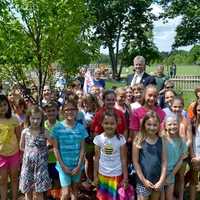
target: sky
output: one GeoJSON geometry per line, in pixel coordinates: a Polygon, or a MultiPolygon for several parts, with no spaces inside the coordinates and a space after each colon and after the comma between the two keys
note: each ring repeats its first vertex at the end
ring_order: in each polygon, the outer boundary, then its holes
{"type": "MultiPolygon", "coordinates": [[[[159,20],[154,22],[153,35],[154,35],[153,39],[155,44],[159,51],[170,52],[171,50],[172,44],[174,43],[174,39],[176,34],[176,27],[180,24],[181,20],[181,16],[180,16],[173,19],[169,19],[167,23],[165,22],[164,24],[163,20],[159,20]]],[[[152,8],[152,13],[153,13],[158,16],[161,11],[162,13],[162,10],[160,6],[155,4],[151,6],[152,8]]],[[[101,47],[100,49],[101,53],[103,53],[108,54],[108,50],[101,47]]],[[[182,47],[178,49],[188,50],[188,51],[190,50],[192,46],[188,46],[186,47],[182,47]]]]}

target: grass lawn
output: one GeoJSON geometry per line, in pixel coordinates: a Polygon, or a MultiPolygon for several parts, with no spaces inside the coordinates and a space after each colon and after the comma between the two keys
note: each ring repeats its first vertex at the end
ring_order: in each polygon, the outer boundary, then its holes
{"type": "MultiPolygon", "coordinates": [[[[177,75],[197,75],[195,76],[199,75],[200,77],[200,66],[198,65],[177,65],[177,75]]],[[[128,67],[130,68],[123,68],[122,73],[123,78],[127,74],[133,73],[132,72],[132,66],[128,67]]],[[[154,73],[157,65],[146,66],[146,71],[149,73],[154,73]]],[[[165,73],[168,74],[170,73],[168,73],[169,69],[169,66],[165,66],[165,73]]]]}

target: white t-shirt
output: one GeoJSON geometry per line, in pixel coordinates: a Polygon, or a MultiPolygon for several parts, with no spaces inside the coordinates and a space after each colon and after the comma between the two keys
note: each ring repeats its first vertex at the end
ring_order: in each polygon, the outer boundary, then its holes
{"type": "Polygon", "coordinates": [[[103,132],[102,134],[95,136],[94,140],[94,144],[100,147],[100,152],[99,169],[99,173],[105,176],[118,176],[122,175],[122,165],[120,155],[120,147],[126,143],[125,137],[123,135],[119,135],[119,139],[116,135],[111,138],[106,137],[103,132]]]}
{"type": "Polygon", "coordinates": [[[200,128],[199,126],[196,130],[196,134],[194,135],[193,136],[193,148],[195,155],[199,157],[200,155],[200,128]]]}

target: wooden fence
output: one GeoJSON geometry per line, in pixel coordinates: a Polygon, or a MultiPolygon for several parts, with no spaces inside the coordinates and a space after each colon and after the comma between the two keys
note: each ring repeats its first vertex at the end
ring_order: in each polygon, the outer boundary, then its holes
{"type": "Polygon", "coordinates": [[[182,75],[177,75],[179,76],[176,76],[172,78],[169,79],[171,80],[175,83],[175,87],[177,90],[188,91],[194,91],[197,86],[200,86],[200,76],[183,75],[182,75]]]}

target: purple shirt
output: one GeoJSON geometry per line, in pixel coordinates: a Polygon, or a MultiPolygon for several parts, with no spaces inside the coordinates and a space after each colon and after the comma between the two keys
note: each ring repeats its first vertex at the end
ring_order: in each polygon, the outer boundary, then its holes
{"type": "MultiPolygon", "coordinates": [[[[133,131],[139,131],[140,129],[140,125],[141,121],[144,117],[147,112],[150,111],[150,110],[146,108],[143,106],[139,108],[135,110],[134,110],[130,118],[130,124],[129,128],[133,131]]],[[[162,123],[165,117],[165,113],[160,107],[156,106],[157,107],[154,107],[153,111],[156,112],[160,119],[161,124],[162,123]]]]}

